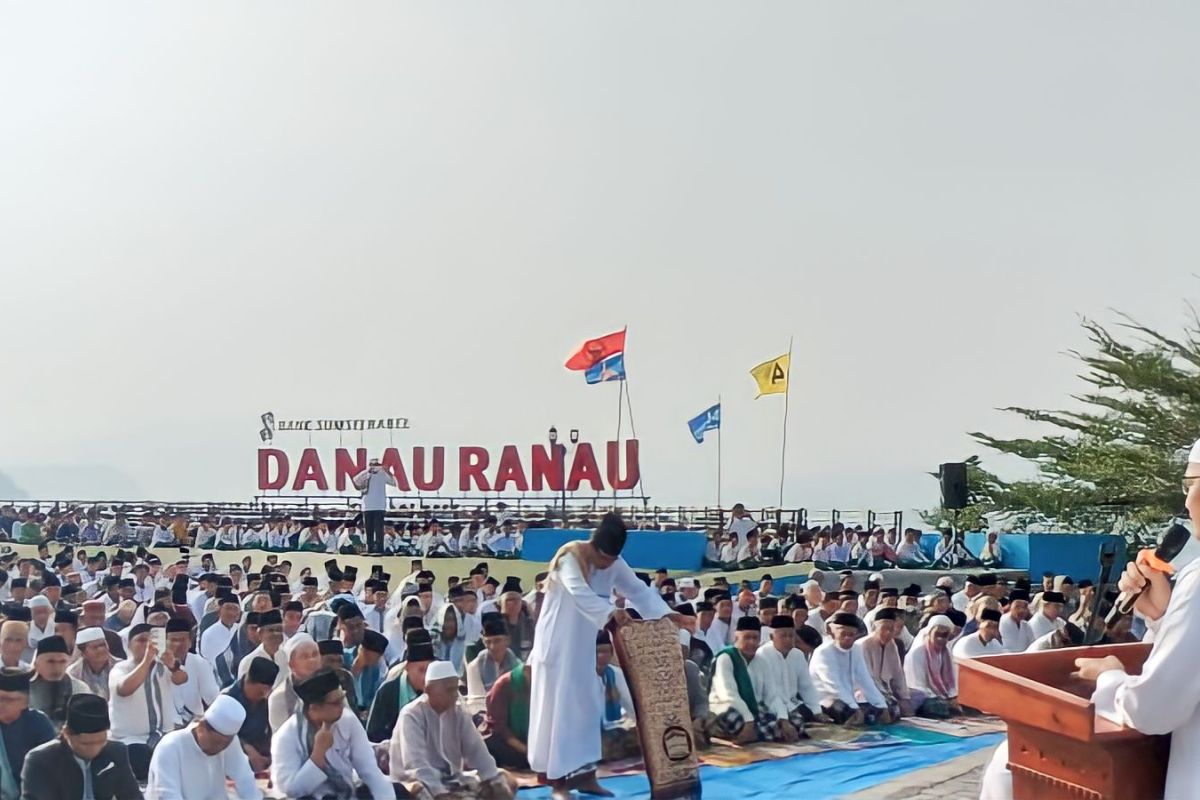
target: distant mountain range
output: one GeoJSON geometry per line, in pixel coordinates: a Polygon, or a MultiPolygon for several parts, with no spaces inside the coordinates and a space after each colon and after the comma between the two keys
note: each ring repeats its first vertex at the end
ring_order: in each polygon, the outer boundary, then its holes
{"type": "Polygon", "coordinates": [[[24,499],[29,498],[29,494],[19,486],[6,474],[0,471],[0,498],[7,499],[24,499]]]}

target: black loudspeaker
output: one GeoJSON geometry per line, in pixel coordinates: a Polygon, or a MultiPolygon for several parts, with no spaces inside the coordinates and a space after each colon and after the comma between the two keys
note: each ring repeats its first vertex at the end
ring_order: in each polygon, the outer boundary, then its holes
{"type": "Polygon", "coordinates": [[[969,503],[969,494],[967,480],[967,469],[965,463],[944,463],[939,466],[939,478],[943,509],[964,509],[969,503]]]}

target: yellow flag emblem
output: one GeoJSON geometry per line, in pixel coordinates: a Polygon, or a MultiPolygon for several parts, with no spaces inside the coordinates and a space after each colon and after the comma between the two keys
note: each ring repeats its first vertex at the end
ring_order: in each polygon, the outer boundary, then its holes
{"type": "Polygon", "coordinates": [[[756,366],[750,372],[758,386],[758,397],[769,394],[786,393],[787,391],[790,368],[790,352],[756,366]]]}

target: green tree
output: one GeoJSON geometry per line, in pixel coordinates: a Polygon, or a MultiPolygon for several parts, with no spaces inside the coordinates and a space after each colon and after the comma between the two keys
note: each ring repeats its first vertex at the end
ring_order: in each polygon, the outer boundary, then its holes
{"type": "Polygon", "coordinates": [[[1091,345],[1086,352],[1070,352],[1083,367],[1079,376],[1086,387],[1073,397],[1081,404],[1078,410],[1044,410],[1016,407],[1003,409],[1052,429],[1039,438],[1000,438],[976,431],[971,434],[978,442],[995,451],[1015,455],[1032,463],[1038,471],[1034,479],[1005,482],[979,468],[980,496],[990,511],[1006,515],[1018,525],[1045,524],[1076,530],[1137,530],[1158,526],[1182,509],[1180,478],[1189,447],[1200,434],[1200,319],[1192,308],[1182,338],[1172,338],[1122,315],[1120,338],[1094,320],[1081,321],[1091,345]]]}

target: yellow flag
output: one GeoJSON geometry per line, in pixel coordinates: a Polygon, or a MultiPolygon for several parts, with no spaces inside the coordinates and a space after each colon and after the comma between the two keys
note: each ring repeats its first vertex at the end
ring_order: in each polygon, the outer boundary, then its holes
{"type": "Polygon", "coordinates": [[[790,352],[756,366],[750,371],[758,386],[758,397],[769,394],[783,393],[787,392],[790,366],[790,352]]]}

